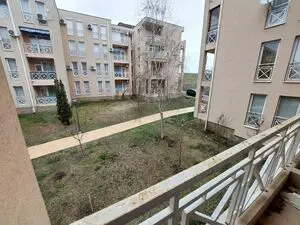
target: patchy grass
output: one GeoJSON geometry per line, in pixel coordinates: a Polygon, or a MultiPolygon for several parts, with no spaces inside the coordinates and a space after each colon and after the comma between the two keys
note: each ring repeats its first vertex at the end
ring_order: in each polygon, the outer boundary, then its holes
{"type": "Polygon", "coordinates": [[[196,73],[186,73],[184,74],[183,83],[183,90],[185,91],[190,88],[196,89],[197,87],[197,80],[198,74],[196,73]]]}
{"type": "MultiPolygon", "coordinates": [[[[139,107],[135,101],[131,100],[118,100],[116,101],[82,102],[78,108],[78,112],[82,130],[84,132],[96,129],[126,121],[153,114],[158,112],[157,102],[142,102],[139,107]]],[[[19,118],[25,139],[27,146],[30,146],[47,142],[53,140],[69,136],[71,136],[71,129],[75,127],[73,125],[67,126],[63,126],[57,118],[56,111],[45,111],[43,112],[39,112],[34,114],[20,115],[19,118]]],[[[194,106],[194,100],[181,97],[176,99],[172,99],[165,104],[165,110],[168,110],[194,106]]],[[[76,115],[74,111],[72,115],[76,115]]]]}
{"type": "Polygon", "coordinates": [[[182,134],[182,163],[179,170],[186,169],[198,163],[227,148],[226,146],[215,143],[211,134],[203,132],[203,128],[199,121],[194,119],[192,113],[165,119],[165,131],[167,138],[162,140],[158,138],[160,123],[158,122],[142,126],[125,132],[110,136],[84,146],[84,152],[85,156],[82,157],[79,149],[75,148],[59,152],[33,160],[33,164],[35,171],[46,205],[51,220],[51,224],[56,225],[62,225],[70,223],[92,213],[89,201],[89,195],[91,196],[93,207],[95,212],[125,198],[161,181],[173,175],[178,171],[179,138],[182,134]],[[170,146],[168,142],[171,140],[175,141],[175,145],[170,146]]]}

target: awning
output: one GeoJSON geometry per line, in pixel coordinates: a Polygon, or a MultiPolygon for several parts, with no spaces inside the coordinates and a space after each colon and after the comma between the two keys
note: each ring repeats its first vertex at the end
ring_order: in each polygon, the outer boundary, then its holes
{"type": "Polygon", "coordinates": [[[20,25],[19,29],[20,27],[20,31],[32,34],[46,35],[50,35],[49,31],[47,30],[38,29],[26,27],[21,27],[20,25]]]}

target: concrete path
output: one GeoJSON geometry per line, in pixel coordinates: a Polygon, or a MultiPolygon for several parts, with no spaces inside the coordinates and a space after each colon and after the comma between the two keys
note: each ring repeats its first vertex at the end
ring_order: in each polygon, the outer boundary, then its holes
{"type": "MultiPolygon", "coordinates": [[[[82,139],[82,143],[86,143],[94,141],[99,139],[105,137],[118,133],[147,124],[160,120],[160,114],[158,113],[149,116],[143,117],[133,120],[128,121],[110,126],[98,129],[84,133],[82,139]]],[[[28,147],[28,151],[31,159],[37,158],[42,156],[56,152],[62,150],[73,147],[78,146],[78,141],[72,136],[52,141],[42,144],[28,147]]],[[[171,117],[177,115],[188,113],[194,111],[194,107],[185,108],[174,110],[166,111],[163,113],[165,118],[171,117]]]]}

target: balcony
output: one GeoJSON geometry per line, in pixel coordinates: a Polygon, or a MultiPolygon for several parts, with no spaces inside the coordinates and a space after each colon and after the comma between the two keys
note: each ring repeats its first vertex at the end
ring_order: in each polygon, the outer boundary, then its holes
{"type": "Polygon", "coordinates": [[[118,80],[128,80],[129,78],[129,72],[115,72],[115,79],[118,80]]]}
{"type": "Polygon", "coordinates": [[[31,79],[32,81],[32,85],[37,86],[45,86],[53,85],[54,83],[54,79],[56,79],[56,72],[54,71],[36,71],[34,72],[30,72],[31,79]]]}
{"type": "Polygon", "coordinates": [[[289,81],[300,81],[300,62],[293,62],[295,63],[291,63],[289,66],[288,74],[287,79],[289,81]]]}
{"type": "Polygon", "coordinates": [[[286,22],[287,15],[288,13],[288,0],[287,2],[280,5],[270,7],[268,14],[266,26],[267,28],[283,24],[286,22]]]}
{"type": "Polygon", "coordinates": [[[165,62],[167,59],[167,52],[163,51],[149,51],[149,56],[152,61],[158,61],[165,62]]]}
{"type": "Polygon", "coordinates": [[[115,63],[119,63],[124,64],[125,63],[129,63],[128,60],[127,56],[123,55],[114,54],[114,61],[115,63]]]}
{"type": "Polygon", "coordinates": [[[264,64],[259,64],[257,69],[256,78],[257,81],[270,81],[272,77],[273,67],[274,69],[274,63],[268,63],[264,64]]]}
{"type": "Polygon", "coordinates": [[[129,37],[125,36],[117,38],[113,38],[112,43],[114,46],[123,46],[121,47],[125,46],[123,47],[129,46],[130,42],[130,41],[129,37]]]}
{"type": "Polygon", "coordinates": [[[53,53],[52,46],[50,45],[32,44],[30,43],[25,43],[24,46],[24,50],[27,57],[44,58],[53,58],[53,53]]]}
{"type": "Polygon", "coordinates": [[[137,218],[144,220],[138,224],[176,224],[187,225],[192,219],[203,223],[223,225],[228,224],[255,224],[256,215],[265,209],[269,202],[281,188],[297,162],[300,151],[299,145],[300,139],[300,116],[295,116],[279,125],[269,129],[221,153],[154,185],[142,191],[93,214],[71,224],[73,225],[84,224],[125,224],[137,218]],[[211,212],[206,212],[200,208],[210,203],[211,212]]]}
{"type": "Polygon", "coordinates": [[[41,97],[36,97],[37,104],[41,105],[45,105],[56,104],[56,97],[54,96],[45,96],[41,97]]]}

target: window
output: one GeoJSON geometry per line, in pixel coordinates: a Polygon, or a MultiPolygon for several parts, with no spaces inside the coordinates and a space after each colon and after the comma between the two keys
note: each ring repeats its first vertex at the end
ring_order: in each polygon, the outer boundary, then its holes
{"type": "Polygon", "coordinates": [[[300,113],[300,98],[281,96],[279,100],[279,104],[276,115],[273,122],[273,125],[277,125],[290,118],[300,113]]]}
{"type": "Polygon", "coordinates": [[[101,40],[107,40],[107,30],[106,26],[101,25],[100,29],[101,33],[101,40]]]}
{"type": "Polygon", "coordinates": [[[207,43],[213,43],[217,41],[218,25],[219,22],[220,6],[211,10],[210,13],[209,29],[208,32],[207,43]]]}
{"type": "Polygon", "coordinates": [[[19,78],[19,75],[17,67],[16,60],[12,58],[6,58],[6,59],[8,70],[12,79],[16,79],[19,78]]]}
{"type": "Polygon", "coordinates": [[[262,125],[263,121],[263,112],[265,104],[266,99],[266,95],[260,95],[252,94],[251,96],[247,114],[246,117],[245,125],[255,128],[259,128],[262,125]]]}
{"type": "Polygon", "coordinates": [[[99,34],[98,25],[96,24],[92,24],[92,37],[95,39],[99,39],[99,34]]]}
{"type": "Polygon", "coordinates": [[[288,1],[290,0],[273,0],[269,9],[267,19],[266,27],[272,27],[278,25],[284,24],[286,21],[286,20],[288,13],[288,1]]]}
{"type": "Polygon", "coordinates": [[[72,20],[66,19],[65,22],[66,20],[67,34],[73,36],[74,35],[73,22],[72,20]]]}
{"type": "Polygon", "coordinates": [[[104,45],[102,46],[103,50],[103,54],[104,60],[108,60],[109,58],[109,53],[108,46],[106,45],[104,45]]]}
{"type": "Polygon", "coordinates": [[[8,31],[6,27],[0,27],[0,40],[2,47],[3,50],[10,50],[12,48],[10,36],[9,37],[8,31]]]}
{"type": "Polygon", "coordinates": [[[97,76],[101,76],[102,75],[101,64],[100,63],[96,63],[96,72],[97,76]]]}
{"type": "Polygon", "coordinates": [[[78,45],[79,49],[79,53],[80,57],[85,57],[85,43],[83,42],[79,42],[78,45]]]}
{"type": "Polygon", "coordinates": [[[81,62],[81,64],[82,72],[83,76],[87,76],[88,74],[87,67],[87,63],[85,62],[81,62]]]}
{"type": "Polygon", "coordinates": [[[76,95],[81,95],[81,92],[80,81],[75,81],[75,89],[76,95]]]}
{"type": "Polygon", "coordinates": [[[94,53],[95,58],[100,58],[101,57],[100,46],[99,44],[95,44],[93,45],[94,53]]]}
{"type": "Polygon", "coordinates": [[[77,56],[77,50],[75,41],[69,41],[71,40],[68,41],[69,45],[70,56],[77,56]]]}
{"type": "Polygon", "coordinates": [[[99,95],[102,95],[103,91],[102,85],[102,81],[98,81],[98,91],[99,95]]]}
{"type": "Polygon", "coordinates": [[[16,101],[18,105],[22,105],[26,103],[25,99],[25,95],[24,92],[23,87],[19,86],[15,86],[12,88],[14,88],[16,96],[16,101]]]}
{"type": "Polygon", "coordinates": [[[104,70],[105,76],[109,76],[109,65],[108,64],[104,64],[104,70]]]}
{"type": "Polygon", "coordinates": [[[114,59],[118,61],[124,61],[125,59],[125,54],[124,50],[118,49],[114,49],[114,59]]]}
{"type": "Polygon", "coordinates": [[[287,80],[293,80],[300,81],[300,37],[297,37],[295,41],[293,50],[291,60],[289,66],[287,77],[287,80]]]}
{"type": "Polygon", "coordinates": [[[76,22],[77,34],[78,37],[83,37],[84,36],[83,23],[81,22],[76,22]]]}
{"type": "Polygon", "coordinates": [[[8,19],[9,17],[9,12],[7,4],[5,0],[1,0],[0,3],[0,19],[8,19]]]}
{"type": "Polygon", "coordinates": [[[279,41],[270,41],[272,42],[267,42],[262,44],[261,49],[259,63],[257,69],[256,76],[256,80],[261,80],[265,81],[267,80],[271,80],[276,57],[279,44],[279,41]]]}
{"type": "Polygon", "coordinates": [[[42,2],[40,2],[36,1],[37,9],[37,14],[39,14],[43,15],[43,18],[46,18],[47,14],[45,10],[45,4],[42,2]]]}
{"type": "Polygon", "coordinates": [[[84,93],[86,94],[90,94],[90,92],[89,81],[84,81],[84,93]]]}
{"type": "Polygon", "coordinates": [[[25,22],[32,22],[32,18],[29,2],[29,0],[22,0],[20,1],[21,5],[21,9],[24,23],[25,22]]]}
{"type": "Polygon", "coordinates": [[[105,81],[105,87],[106,93],[110,93],[110,81],[105,81]]]}
{"type": "Polygon", "coordinates": [[[79,75],[79,71],[78,64],[77,62],[72,62],[72,68],[73,74],[74,76],[78,76],[79,75]]]}

